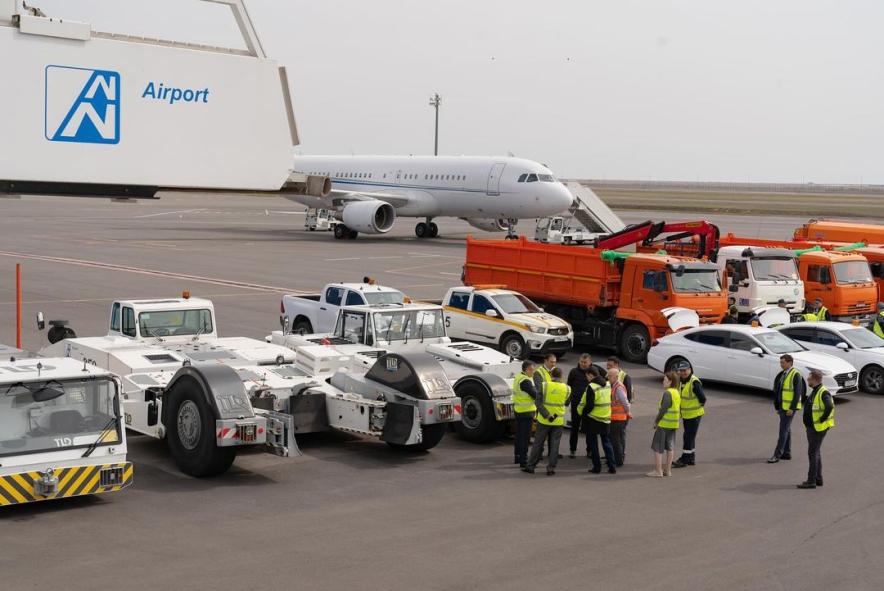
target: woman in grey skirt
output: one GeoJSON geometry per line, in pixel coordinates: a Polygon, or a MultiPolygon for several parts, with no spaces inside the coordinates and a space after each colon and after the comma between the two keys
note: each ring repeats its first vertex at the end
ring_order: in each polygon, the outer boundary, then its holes
{"type": "Polygon", "coordinates": [[[680,395],[679,390],[680,380],[675,372],[670,371],[665,373],[663,377],[663,383],[664,391],[658,408],[658,412],[654,422],[654,435],[651,447],[655,455],[655,470],[646,474],[649,477],[661,478],[665,476],[671,476],[671,468],[674,456],[674,449],[680,414],[680,395]]]}

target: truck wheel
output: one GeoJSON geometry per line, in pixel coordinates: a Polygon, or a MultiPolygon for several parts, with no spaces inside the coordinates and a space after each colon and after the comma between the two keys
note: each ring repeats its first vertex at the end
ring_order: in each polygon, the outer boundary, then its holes
{"type": "Polygon", "coordinates": [[[479,443],[493,440],[502,432],[498,427],[491,401],[487,393],[483,388],[473,383],[465,383],[456,394],[461,398],[462,418],[461,422],[455,423],[455,429],[460,437],[470,442],[479,443]]]}
{"type": "Polygon", "coordinates": [[[650,338],[647,329],[643,326],[639,324],[630,324],[623,332],[621,336],[620,347],[622,357],[629,362],[642,363],[646,361],[648,351],[650,347],[650,338]]]}
{"type": "Polygon", "coordinates": [[[878,394],[884,394],[884,369],[876,365],[869,365],[861,372],[860,383],[861,389],[869,393],[878,394]]]}
{"type": "Polygon", "coordinates": [[[513,333],[505,334],[501,341],[500,346],[500,350],[504,353],[516,359],[523,359],[526,355],[526,346],[524,341],[520,335],[513,333]]]}
{"type": "Polygon", "coordinates": [[[166,436],[169,449],[174,461],[181,471],[193,477],[206,477],[218,475],[228,470],[235,458],[236,450],[230,447],[224,448],[216,446],[215,429],[215,417],[198,385],[193,380],[179,380],[167,394],[165,403],[169,405],[167,417],[169,422],[166,426],[166,436]]]}
{"type": "Polygon", "coordinates": [[[421,443],[412,445],[405,445],[389,442],[387,442],[390,446],[395,448],[412,451],[427,451],[433,448],[439,444],[447,430],[447,423],[436,423],[438,424],[421,425],[422,439],[421,443]]]}
{"type": "Polygon", "coordinates": [[[312,325],[308,319],[302,317],[295,320],[292,328],[292,332],[300,335],[313,334],[313,330],[312,325]]]}
{"type": "Polygon", "coordinates": [[[349,232],[348,228],[342,224],[336,224],[334,227],[334,237],[337,239],[344,239],[349,232]]]}
{"type": "Polygon", "coordinates": [[[664,370],[666,372],[674,371],[675,366],[682,362],[686,362],[690,366],[690,362],[686,359],[680,356],[674,356],[666,362],[664,370]]]}

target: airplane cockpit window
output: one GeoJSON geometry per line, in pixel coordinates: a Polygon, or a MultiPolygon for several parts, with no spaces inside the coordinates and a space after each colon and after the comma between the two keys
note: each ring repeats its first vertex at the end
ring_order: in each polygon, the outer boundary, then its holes
{"type": "Polygon", "coordinates": [[[528,175],[527,173],[522,173],[518,178],[517,182],[525,182],[525,180],[528,175]]]}
{"type": "Polygon", "coordinates": [[[552,175],[546,174],[539,174],[538,177],[541,182],[556,182],[556,178],[552,175]]]}
{"type": "Polygon", "coordinates": [[[525,183],[526,182],[534,182],[538,181],[538,177],[537,174],[532,173],[527,176],[525,183]]]}

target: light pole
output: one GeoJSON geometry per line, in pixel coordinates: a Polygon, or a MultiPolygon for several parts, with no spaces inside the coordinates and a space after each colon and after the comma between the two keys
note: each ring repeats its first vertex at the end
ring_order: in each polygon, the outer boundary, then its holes
{"type": "Polygon", "coordinates": [[[437,156],[438,154],[438,147],[439,125],[439,107],[441,102],[441,98],[438,93],[434,93],[434,95],[430,98],[429,105],[435,108],[435,125],[434,148],[434,155],[437,156]]]}

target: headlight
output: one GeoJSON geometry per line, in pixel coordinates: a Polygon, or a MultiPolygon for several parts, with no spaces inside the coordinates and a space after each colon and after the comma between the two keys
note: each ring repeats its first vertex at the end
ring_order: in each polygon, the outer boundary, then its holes
{"type": "Polygon", "coordinates": [[[546,333],[546,328],[544,327],[539,326],[535,325],[527,324],[524,326],[531,332],[539,334],[543,334],[546,333]]]}

